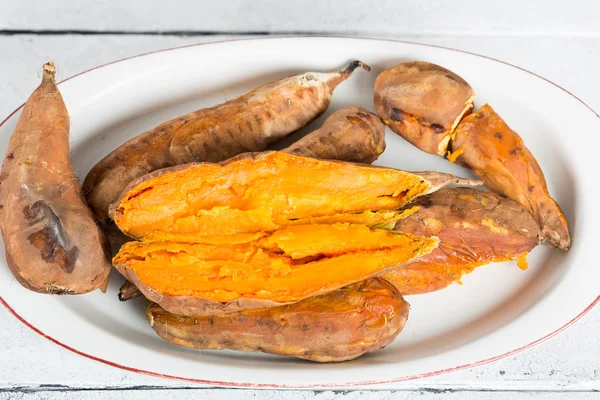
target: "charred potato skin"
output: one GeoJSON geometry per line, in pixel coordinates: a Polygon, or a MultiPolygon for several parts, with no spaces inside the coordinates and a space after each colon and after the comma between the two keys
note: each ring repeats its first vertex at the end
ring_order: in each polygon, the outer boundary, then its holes
{"type": "Polygon", "coordinates": [[[0,226],[5,245],[7,263],[16,279],[26,288],[41,293],[68,294],[82,294],[98,288],[105,291],[111,267],[108,243],[103,233],[96,224],[91,212],[87,207],[69,159],[69,138],[70,122],[66,107],[56,84],[54,65],[49,63],[44,66],[42,82],[26,103],[10,141],[0,176],[0,226]]]}
{"type": "Polygon", "coordinates": [[[376,78],[375,84],[374,101],[377,112],[386,124],[396,133],[420,149],[432,154],[442,155],[446,153],[451,134],[459,120],[472,110],[474,98],[474,91],[466,81],[456,74],[440,66],[426,62],[415,61],[402,63],[384,71],[376,78]]]}
{"type": "Polygon", "coordinates": [[[317,362],[336,362],[350,360],[367,353],[378,351],[393,341],[404,326],[408,317],[409,306],[395,288],[380,278],[373,278],[320,296],[310,298],[290,305],[271,308],[248,310],[208,317],[184,317],[169,313],[153,302],[146,307],[147,319],[158,335],[169,342],[188,348],[221,350],[225,349],[249,352],[261,352],[296,357],[317,362]]]}
{"type": "Polygon", "coordinates": [[[444,288],[451,283],[459,280],[464,273],[472,272],[476,267],[490,263],[516,259],[526,254],[539,244],[541,235],[536,222],[524,207],[515,201],[492,193],[470,188],[447,188],[417,199],[411,206],[418,206],[420,210],[396,223],[394,230],[425,236],[437,236],[440,240],[438,247],[428,254],[402,267],[387,272],[381,276],[396,286],[403,295],[426,293],[444,288]]]}
{"type": "Polygon", "coordinates": [[[507,125],[505,121],[487,103],[476,112],[464,118],[457,127],[454,138],[451,143],[453,153],[457,154],[456,162],[471,171],[483,180],[486,187],[492,191],[514,199],[525,207],[535,218],[544,238],[548,239],[555,246],[563,250],[569,250],[570,238],[567,221],[559,205],[550,196],[544,175],[536,159],[525,145],[521,137],[507,125]]]}

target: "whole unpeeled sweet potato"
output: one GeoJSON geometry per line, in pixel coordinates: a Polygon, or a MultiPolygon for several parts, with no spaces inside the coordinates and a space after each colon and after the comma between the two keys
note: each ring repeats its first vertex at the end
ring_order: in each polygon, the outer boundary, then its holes
{"type": "Polygon", "coordinates": [[[7,262],[16,279],[26,288],[42,293],[73,294],[85,293],[98,288],[105,291],[111,267],[108,243],[103,233],[96,224],[91,211],[87,208],[69,158],[69,115],[55,81],[55,71],[52,62],[44,65],[42,82],[27,101],[9,144],[0,175],[0,226],[6,249],[7,262]]]}
{"type": "Polygon", "coordinates": [[[518,201],[533,215],[539,226],[543,237],[562,250],[567,250],[571,244],[567,221],[559,205],[549,194],[544,175],[534,156],[525,145],[521,137],[509,127],[506,123],[487,103],[476,112],[464,118],[456,128],[455,137],[451,142],[452,157],[459,164],[467,168],[482,179],[489,189],[518,201]]]}
{"type": "MultiPolygon", "coordinates": [[[[377,116],[359,107],[347,107],[337,111],[326,120],[322,127],[310,133],[282,151],[291,154],[307,157],[345,161],[371,163],[385,150],[385,125],[377,116]]],[[[130,282],[126,280],[119,292],[119,300],[124,301],[140,296],[141,292],[130,282]]]]}
{"type": "Polygon", "coordinates": [[[327,292],[364,279],[429,252],[436,246],[437,241],[400,233],[394,234],[384,227],[403,214],[395,210],[416,197],[432,192],[449,183],[480,183],[434,172],[412,173],[379,167],[298,157],[278,151],[238,157],[219,164],[206,163],[183,166],[155,173],[132,184],[114,208],[114,219],[121,231],[144,242],[127,242],[112,261],[118,270],[138,287],[146,297],[173,313],[185,315],[208,315],[285,304],[327,292]]]}
{"type": "Polygon", "coordinates": [[[379,117],[360,107],[346,107],[335,112],[323,123],[322,127],[294,143],[282,151],[291,154],[305,157],[363,163],[373,163],[385,149],[385,126],[379,117]]]}
{"type": "Polygon", "coordinates": [[[377,351],[392,342],[405,325],[408,316],[409,306],[395,288],[379,278],[373,278],[292,304],[271,308],[247,310],[212,316],[180,316],[168,312],[156,304],[150,303],[146,309],[147,320],[160,337],[172,343],[185,347],[220,350],[226,349],[250,352],[261,352],[296,357],[318,362],[334,362],[350,360],[367,353],[377,351]]]}
{"type": "Polygon", "coordinates": [[[83,188],[90,206],[101,223],[106,222],[109,205],[115,202],[127,185],[143,175],[162,168],[193,162],[219,162],[244,152],[265,150],[270,143],[293,132],[309,123],[325,111],[329,104],[334,89],[351,75],[352,71],[359,66],[369,70],[368,66],[359,61],[355,61],[342,71],[329,73],[310,72],[293,76],[267,84],[233,100],[213,107],[199,110],[168,121],[130,140],[112,152],[94,166],[85,179],[83,188]]]}
{"type": "Polygon", "coordinates": [[[441,289],[453,282],[458,281],[464,273],[469,273],[476,267],[490,263],[517,259],[521,267],[525,267],[525,255],[539,244],[541,234],[535,220],[522,205],[513,200],[491,193],[469,188],[452,188],[441,190],[418,199],[409,206],[418,207],[417,211],[397,221],[393,230],[400,231],[422,236],[434,236],[440,239],[439,246],[430,253],[399,268],[387,271],[382,277],[394,285],[403,295],[423,293],[441,289]]]}

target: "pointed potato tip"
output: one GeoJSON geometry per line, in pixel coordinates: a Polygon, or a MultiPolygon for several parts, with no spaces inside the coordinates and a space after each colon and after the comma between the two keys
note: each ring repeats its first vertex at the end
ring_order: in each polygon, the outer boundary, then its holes
{"type": "Polygon", "coordinates": [[[356,68],[360,67],[366,70],[366,71],[370,71],[371,70],[370,66],[369,66],[361,61],[357,60],[355,60],[349,64],[343,72],[349,73],[353,72],[356,68]]]}

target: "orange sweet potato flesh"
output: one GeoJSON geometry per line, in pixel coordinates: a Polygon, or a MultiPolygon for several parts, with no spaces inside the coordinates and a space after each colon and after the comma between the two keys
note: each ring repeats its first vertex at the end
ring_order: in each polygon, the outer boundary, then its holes
{"type": "Polygon", "coordinates": [[[457,154],[456,162],[465,167],[481,178],[489,189],[518,201],[533,215],[541,230],[543,237],[560,249],[567,250],[571,244],[567,221],[560,207],[549,194],[544,175],[535,158],[523,142],[522,138],[508,126],[505,122],[487,103],[476,112],[464,118],[457,127],[454,138],[451,143],[453,153],[457,154]]]}
{"type": "Polygon", "coordinates": [[[16,279],[26,288],[40,293],[73,294],[87,293],[95,289],[105,290],[108,282],[110,269],[110,250],[105,236],[95,222],[93,215],[86,205],[78,182],[69,159],[69,138],[70,124],[68,112],[55,81],[55,71],[52,62],[44,65],[42,82],[27,101],[15,130],[10,140],[0,176],[0,226],[5,245],[7,263],[16,279]]]}
{"type": "Polygon", "coordinates": [[[126,278],[133,282],[148,299],[157,303],[170,312],[181,315],[210,315],[250,308],[259,308],[296,302],[305,298],[322,294],[375,275],[390,267],[402,264],[430,252],[437,244],[437,239],[418,237],[402,233],[393,233],[384,229],[375,229],[362,225],[337,223],[326,225],[319,224],[291,226],[274,231],[257,240],[236,244],[215,244],[156,242],[152,243],[136,242],[125,243],[113,260],[115,266],[126,278]]]}
{"type": "Polygon", "coordinates": [[[159,169],[192,162],[219,162],[244,152],[265,150],[270,143],[289,134],[306,125],[325,111],[329,105],[334,89],[351,75],[352,71],[359,66],[369,70],[368,66],[356,60],[343,70],[330,73],[309,72],[269,83],[231,101],[184,115],[166,122],[126,142],[95,165],[86,177],[83,187],[88,203],[101,223],[107,223],[109,205],[115,202],[126,186],[137,178],[159,169]]]}
{"type": "MultiPolygon", "coordinates": [[[[379,117],[359,107],[347,107],[337,111],[327,118],[322,127],[308,134],[282,151],[288,153],[306,157],[355,162],[370,163],[378,158],[385,148],[385,127],[379,117]]],[[[397,213],[393,212],[383,213],[375,213],[367,212],[351,216],[344,216],[344,222],[365,223],[372,226],[395,217],[397,213]]],[[[141,292],[130,282],[126,280],[119,292],[119,300],[124,301],[140,296],[141,292]]],[[[323,222],[324,218],[310,218],[309,223],[323,222]]],[[[298,219],[295,223],[306,223],[306,220],[298,219]]],[[[326,218],[331,222],[333,218],[326,218]]]]}
{"type": "MultiPolygon", "coordinates": [[[[295,156],[280,152],[265,152],[256,154],[245,154],[222,163],[194,163],[163,170],[148,175],[130,184],[114,207],[114,220],[121,231],[130,236],[146,241],[164,240],[186,242],[216,242],[211,238],[238,235],[241,241],[257,237],[253,235],[295,224],[298,220],[346,214],[354,218],[353,214],[368,211],[393,210],[420,196],[452,183],[476,185],[481,182],[435,172],[413,173],[375,166],[313,159],[295,156]]],[[[336,222],[345,221],[338,218],[336,222]]]]}
{"type": "Polygon", "coordinates": [[[539,243],[541,234],[535,220],[524,207],[515,201],[492,193],[469,188],[452,188],[441,190],[416,200],[411,206],[418,207],[417,211],[396,221],[394,230],[410,233],[415,235],[439,237],[439,246],[430,253],[399,268],[387,271],[382,277],[391,283],[404,295],[426,293],[444,288],[453,282],[459,281],[462,275],[473,271],[476,267],[490,263],[518,259],[522,267],[525,255],[539,243]]]}
{"type": "Polygon", "coordinates": [[[382,72],[377,78],[375,82],[374,100],[377,112],[386,124],[396,133],[420,149],[432,154],[445,155],[451,134],[462,117],[473,109],[474,94],[473,90],[467,82],[455,73],[438,65],[426,62],[416,61],[402,63],[382,72]]]}
{"type": "Polygon", "coordinates": [[[291,303],[357,282],[430,252],[437,244],[437,239],[388,232],[395,220],[415,210],[395,210],[417,197],[432,192],[449,183],[479,184],[479,182],[433,172],[415,173],[365,165],[312,159],[278,152],[243,155],[219,164],[192,164],[154,173],[131,185],[114,208],[114,221],[123,232],[141,240],[124,245],[112,262],[147,298],[173,313],[185,315],[207,315],[291,303]]]}
{"type": "Polygon", "coordinates": [[[392,342],[405,325],[410,307],[395,288],[380,278],[372,278],[364,281],[292,304],[277,307],[248,310],[212,316],[180,316],[168,312],[153,302],[146,307],[146,316],[152,327],[160,337],[174,344],[190,348],[220,350],[226,349],[250,352],[262,352],[305,359],[317,362],[336,362],[354,359],[364,354],[377,351],[392,342]]]}

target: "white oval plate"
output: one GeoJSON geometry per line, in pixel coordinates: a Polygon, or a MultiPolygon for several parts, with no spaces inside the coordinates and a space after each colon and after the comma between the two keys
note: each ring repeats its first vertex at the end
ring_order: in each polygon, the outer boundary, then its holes
{"type": "MultiPolygon", "coordinates": [[[[82,178],[102,156],[129,138],[175,116],[236,97],[264,83],[303,71],[332,71],[357,58],[372,66],[371,73],[359,70],[335,91],[329,111],[305,131],[318,127],[326,116],[343,106],[358,105],[373,110],[373,83],[379,72],[402,61],[425,60],[445,66],[468,80],[477,93],[477,107],[488,101],[524,139],[546,173],[551,193],[564,209],[572,230],[573,246],[568,253],[540,246],[530,254],[530,268],[523,273],[514,263],[486,265],[445,290],[425,295],[406,297],[412,306],[409,321],[395,342],[382,351],[349,362],[323,365],[270,355],[184,349],[161,340],[145,322],[143,298],[120,304],[116,293],[123,279],[114,273],[107,294],[97,293],[72,297],[40,295],[25,290],[14,279],[6,266],[0,268],[0,301],[19,319],[46,338],[80,354],[123,369],[211,385],[249,387],[354,387],[362,385],[381,385],[443,373],[486,363],[516,353],[550,337],[574,322],[598,302],[600,273],[593,249],[598,245],[599,214],[595,208],[597,188],[596,166],[600,147],[600,119],[592,110],[568,92],[529,72],[489,58],[445,48],[401,42],[368,39],[299,37],[224,42],[180,48],[139,56],[91,70],[59,84],[72,119],[72,162],[82,178]]],[[[468,172],[436,156],[425,154],[388,131],[388,145],[378,164],[412,170],[437,170],[468,176],[468,172]]],[[[20,112],[15,112],[0,127],[0,151],[3,155],[20,112]]]]}

